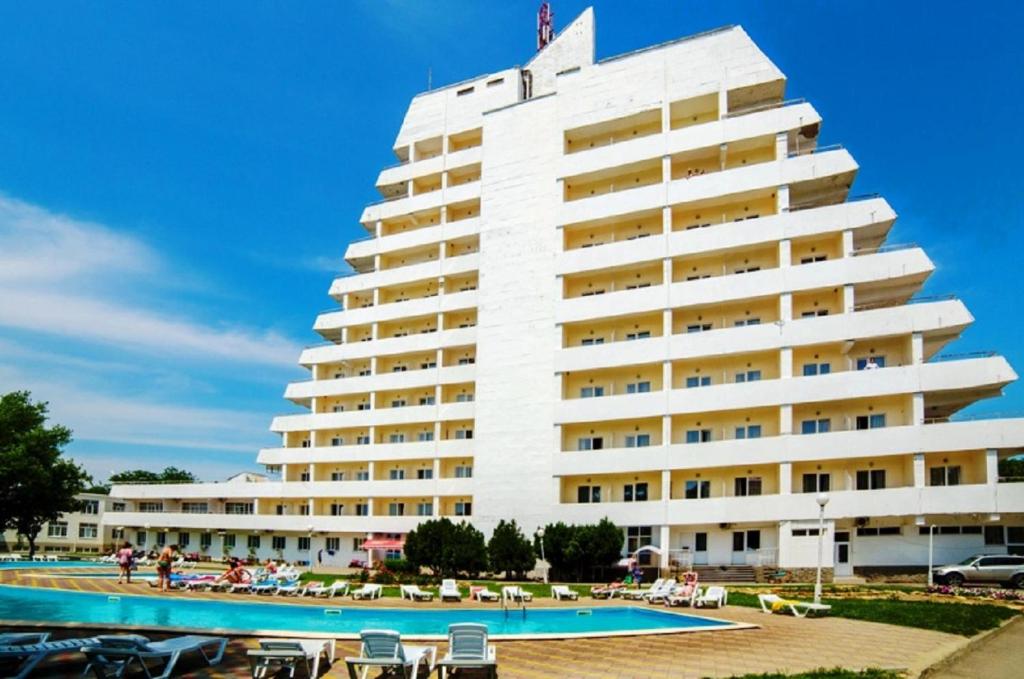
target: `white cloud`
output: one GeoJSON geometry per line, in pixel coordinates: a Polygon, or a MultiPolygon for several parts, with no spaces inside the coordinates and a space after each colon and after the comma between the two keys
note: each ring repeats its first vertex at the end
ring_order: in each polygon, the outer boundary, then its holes
{"type": "Polygon", "coordinates": [[[167,284],[162,272],[171,268],[147,244],[98,224],[73,219],[0,195],[0,326],[94,342],[155,355],[199,358],[278,366],[294,366],[301,348],[278,333],[251,329],[228,323],[213,325],[192,319],[170,317],[164,307],[148,307],[127,301],[147,290],[158,291],[167,284]]]}

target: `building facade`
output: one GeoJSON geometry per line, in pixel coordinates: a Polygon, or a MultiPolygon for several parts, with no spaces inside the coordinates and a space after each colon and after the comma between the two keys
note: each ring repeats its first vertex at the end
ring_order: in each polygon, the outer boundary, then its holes
{"type": "MultiPolygon", "coordinates": [[[[57,554],[68,553],[95,554],[108,552],[116,536],[121,534],[105,518],[118,502],[103,494],[83,493],[75,496],[84,503],[81,511],[64,513],[58,521],[45,523],[36,540],[36,549],[39,554],[57,554]]],[[[13,530],[3,532],[3,541],[7,548],[3,551],[22,551],[28,549],[27,541],[13,530]]]]}
{"type": "Polygon", "coordinates": [[[653,544],[663,563],[813,566],[817,559],[819,492],[824,492],[825,564],[843,575],[856,567],[926,564],[929,526],[935,525],[935,558],[941,562],[979,552],[1024,549],[1024,485],[999,482],[998,461],[1024,448],[1024,420],[954,418],[977,400],[995,396],[1017,375],[1000,355],[954,356],[943,352],[974,319],[961,301],[917,296],[934,267],[922,249],[888,242],[896,214],[883,197],[850,195],[858,165],[846,149],[818,144],[823,120],[810,102],[785,99],[785,77],[740,27],[728,27],[596,62],[593,12],[588,9],[527,64],[413,97],[393,148],[399,163],[380,172],[376,184],[383,197],[360,215],[367,236],[350,244],[345,256],[354,270],[329,288],[338,309],[319,315],[314,326],[327,342],[302,351],[310,379],[288,385],[285,396],[304,411],[273,419],[282,445],[261,451],[258,460],[281,477],[270,483],[115,487],[126,506],[116,525],[203,536],[216,554],[226,539],[237,552],[336,563],[364,557],[366,544],[395,548],[404,534],[427,517],[465,518],[487,533],[502,519],[515,519],[528,531],[552,521],[592,522],[607,516],[626,531],[628,550],[653,544]]]}

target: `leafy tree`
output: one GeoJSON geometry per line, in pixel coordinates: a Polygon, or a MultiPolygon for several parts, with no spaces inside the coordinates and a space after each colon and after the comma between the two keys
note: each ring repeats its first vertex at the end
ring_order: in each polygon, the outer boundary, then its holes
{"type": "Polygon", "coordinates": [[[455,524],[446,518],[425,521],[407,534],[404,549],[405,558],[414,568],[426,568],[436,577],[449,577],[460,573],[475,575],[486,568],[486,548],[483,534],[466,522],[455,524]]]}
{"type": "Polygon", "coordinates": [[[167,467],[161,472],[155,472],[139,469],[122,472],[112,475],[109,480],[109,484],[128,483],[194,483],[198,480],[191,472],[173,467],[167,467]]]}
{"type": "MultiPolygon", "coordinates": [[[[546,526],[544,534],[544,554],[556,577],[564,579],[574,579],[578,581],[593,568],[613,565],[620,557],[624,539],[623,531],[605,517],[599,523],[591,525],[566,525],[561,522],[546,526]]],[[[535,541],[535,547],[539,555],[539,537],[535,541]]]]}
{"type": "Polygon", "coordinates": [[[0,396],[0,522],[3,528],[13,528],[28,541],[30,559],[35,555],[35,541],[44,523],[58,521],[63,513],[79,510],[82,503],[75,498],[91,480],[88,474],[73,461],[62,457],[63,447],[70,443],[72,436],[68,428],[58,425],[46,428],[47,404],[43,402],[33,403],[29,391],[17,391],[0,396]]]}
{"type": "Polygon", "coordinates": [[[533,545],[520,530],[515,520],[508,522],[501,520],[495,529],[487,545],[487,552],[491,569],[497,572],[504,572],[521,578],[528,571],[532,569],[536,562],[533,545]]]}

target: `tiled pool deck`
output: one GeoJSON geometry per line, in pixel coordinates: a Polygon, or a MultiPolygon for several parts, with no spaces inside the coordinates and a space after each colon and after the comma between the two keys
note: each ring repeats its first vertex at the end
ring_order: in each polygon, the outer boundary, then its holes
{"type": "MultiPolygon", "coordinates": [[[[766,615],[752,608],[731,606],[705,613],[713,617],[758,625],[755,629],[589,639],[497,642],[500,677],[504,679],[550,677],[613,678],[668,677],[721,677],[773,671],[795,672],[824,667],[911,669],[916,673],[965,644],[964,638],[944,633],[836,618],[800,619],[779,615],[766,615]]],[[[63,577],[68,571],[47,575],[10,571],[0,573],[2,583],[109,593],[159,594],[147,584],[117,585],[115,580],[63,577]]],[[[204,677],[249,677],[246,650],[256,644],[253,638],[233,637],[222,665],[207,669],[190,659],[183,659],[177,676],[204,677]]],[[[56,657],[37,668],[33,676],[69,677],[79,676],[85,664],[80,653],[56,657]]],[[[398,599],[387,598],[365,603],[345,598],[344,606],[410,606],[398,599]]],[[[174,592],[163,597],[238,599],[246,595],[174,592]]],[[[358,642],[338,641],[337,658],[358,654],[358,642]]],[[[86,630],[55,629],[54,639],[88,635],[86,630]]],[[[322,676],[347,677],[343,662],[337,662],[322,676]]],[[[567,605],[548,600],[535,600],[533,607],[567,605]]],[[[304,605],[302,599],[273,597],[274,601],[304,605]]],[[[607,605],[586,599],[586,606],[607,605]]],[[[686,612],[702,616],[701,609],[686,612]]],[[[153,639],[164,635],[146,632],[153,639]]],[[[441,642],[438,656],[445,650],[441,642]]],[[[416,606],[443,605],[427,603],[416,606]]]]}

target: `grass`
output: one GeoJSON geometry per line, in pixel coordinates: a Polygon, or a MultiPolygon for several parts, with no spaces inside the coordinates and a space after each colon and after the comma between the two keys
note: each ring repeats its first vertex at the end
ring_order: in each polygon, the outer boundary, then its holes
{"type": "Polygon", "coordinates": [[[900,679],[903,675],[895,671],[872,668],[858,671],[836,668],[829,669],[821,668],[812,671],[795,674],[769,673],[757,674],[749,674],[731,677],[730,679],[900,679]]]}
{"type": "MultiPolygon", "coordinates": [[[[825,597],[822,602],[832,605],[831,616],[934,630],[968,637],[999,626],[1006,620],[1020,614],[1017,610],[1002,605],[923,601],[905,601],[890,599],[855,599],[851,598],[833,599],[825,597]]],[[[757,595],[739,590],[729,592],[729,603],[742,606],[759,607],[757,595]]]]}

